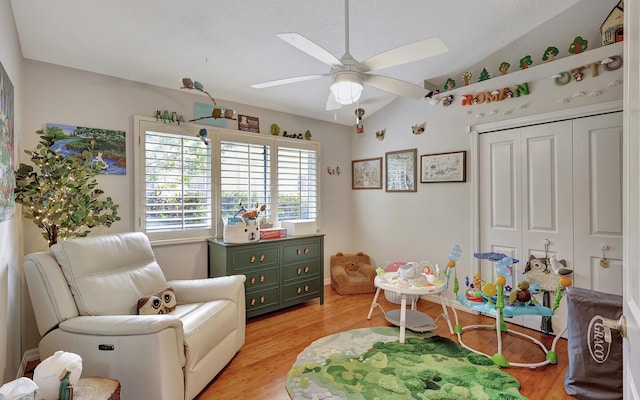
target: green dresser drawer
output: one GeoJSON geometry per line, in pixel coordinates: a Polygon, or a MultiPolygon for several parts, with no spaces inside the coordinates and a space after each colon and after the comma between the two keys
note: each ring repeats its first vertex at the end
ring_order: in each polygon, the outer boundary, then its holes
{"type": "Polygon", "coordinates": [[[254,313],[263,308],[267,308],[279,304],[279,293],[278,287],[273,288],[253,293],[245,293],[246,307],[247,313],[254,313]]]}
{"type": "Polygon", "coordinates": [[[285,303],[290,302],[297,302],[304,299],[318,297],[321,291],[322,287],[320,280],[316,278],[315,278],[283,286],[283,300],[285,303]]]}
{"type": "Polygon", "coordinates": [[[320,264],[319,260],[310,260],[310,261],[301,263],[297,263],[289,265],[283,267],[283,282],[287,283],[289,281],[297,279],[303,279],[307,277],[313,276],[317,276],[320,270],[320,264]]]}
{"type": "Polygon", "coordinates": [[[279,280],[278,273],[279,271],[277,267],[267,269],[251,270],[245,272],[246,279],[245,284],[245,289],[248,291],[260,290],[264,287],[271,285],[279,285],[279,280]]]}
{"type": "Polygon", "coordinates": [[[302,241],[289,245],[283,246],[283,253],[284,263],[296,262],[296,261],[316,258],[320,257],[321,248],[319,240],[312,240],[310,241],[302,241]]]}
{"type": "Polygon", "coordinates": [[[233,250],[231,264],[234,272],[242,272],[243,269],[261,267],[273,265],[278,265],[279,261],[279,249],[275,246],[256,246],[252,248],[248,246],[249,248],[241,250],[233,250]]]}

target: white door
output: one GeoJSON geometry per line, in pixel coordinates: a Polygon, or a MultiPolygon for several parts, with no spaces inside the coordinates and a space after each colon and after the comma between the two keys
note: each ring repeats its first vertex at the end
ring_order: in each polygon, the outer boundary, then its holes
{"type": "Polygon", "coordinates": [[[623,209],[625,214],[624,233],[624,257],[627,266],[623,270],[623,311],[626,318],[627,337],[624,341],[624,398],[630,400],[640,400],[638,385],[640,385],[640,268],[640,167],[639,163],[640,145],[640,1],[626,1],[624,15],[625,40],[624,45],[624,147],[624,186],[623,209]]]}
{"type": "MultiPolygon", "coordinates": [[[[483,252],[490,251],[499,252],[521,260],[514,267],[509,283],[513,288],[523,277],[523,272],[530,255],[537,257],[549,257],[559,252],[572,265],[573,243],[572,187],[572,121],[563,121],[484,134],[479,136],[480,188],[480,247],[483,252]]],[[[540,330],[541,317],[517,317],[509,321],[540,330]]],[[[494,281],[495,275],[493,263],[481,262],[481,273],[484,281],[494,281]]],[[[554,326],[562,327],[566,318],[565,306],[561,306],[553,322],[554,326]]]]}
{"type": "Polygon", "coordinates": [[[623,268],[622,239],[622,143],[623,137],[622,112],[573,120],[573,159],[574,223],[574,238],[573,277],[575,286],[607,293],[622,295],[622,272],[623,268]]]}

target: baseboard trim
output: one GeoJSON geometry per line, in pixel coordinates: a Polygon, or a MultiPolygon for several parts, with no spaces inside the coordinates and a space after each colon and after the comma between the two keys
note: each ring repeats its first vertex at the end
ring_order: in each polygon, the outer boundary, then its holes
{"type": "Polygon", "coordinates": [[[16,379],[20,378],[24,376],[27,365],[30,361],[34,361],[39,359],[40,357],[39,351],[36,347],[36,349],[31,349],[26,351],[23,355],[16,379]]]}

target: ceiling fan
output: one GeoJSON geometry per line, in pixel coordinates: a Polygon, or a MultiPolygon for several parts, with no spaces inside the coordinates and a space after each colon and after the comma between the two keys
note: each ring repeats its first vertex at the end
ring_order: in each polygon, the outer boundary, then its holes
{"type": "Polygon", "coordinates": [[[359,100],[364,84],[401,96],[419,99],[423,98],[428,92],[423,87],[385,76],[372,74],[375,70],[401,65],[431,57],[448,51],[446,46],[438,37],[433,37],[392,49],[369,58],[361,62],[354,59],[349,52],[349,0],[345,0],[345,54],[339,59],[312,41],[297,33],[281,33],[276,36],[305,53],[330,66],[332,70],[327,74],[318,74],[301,76],[265,82],[251,85],[254,88],[263,88],[316,79],[331,76],[330,94],[326,106],[326,110],[333,110],[338,109],[343,105],[353,104],[359,100]]]}

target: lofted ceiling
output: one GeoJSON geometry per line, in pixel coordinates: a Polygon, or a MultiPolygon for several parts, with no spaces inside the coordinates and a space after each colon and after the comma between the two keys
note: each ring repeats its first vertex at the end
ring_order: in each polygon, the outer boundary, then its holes
{"type": "MultiPolygon", "coordinates": [[[[235,102],[348,125],[354,125],[354,104],[335,111],[325,111],[330,81],[329,77],[256,90],[249,85],[261,82],[312,74],[328,74],[329,67],[276,37],[278,33],[297,32],[312,40],[339,59],[345,52],[344,25],[344,0],[307,1],[293,0],[187,0],[11,0],[22,52],[25,58],[179,90],[183,76],[199,80],[215,98],[235,102]]],[[[375,73],[421,85],[425,80],[442,81],[453,72],[462,71],[501,49],[567,9],[581,3],[586,3],[584,10],[602,0],[350,0],[350,54],[359,61],[395,47],[436,36],[449,48],[447,53],[404,65],[380,70],[375,73]]],[[[370,115],[398,97],[366,85],[359,104],[370,115]]]]}

